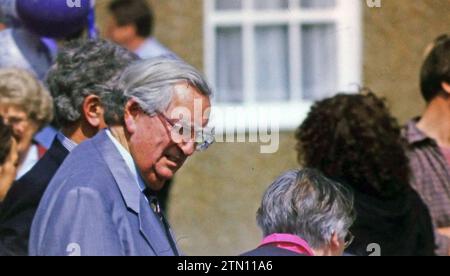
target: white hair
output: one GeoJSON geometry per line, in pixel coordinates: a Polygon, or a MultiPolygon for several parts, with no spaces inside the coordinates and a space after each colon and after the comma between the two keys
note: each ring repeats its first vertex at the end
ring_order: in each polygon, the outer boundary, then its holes
{"type": "Polygon", "coordinates": [[[190,65],[180,60],[166,57],[161,57],[141,61],[131,65],[125,70],[121,76],[117,87],[113,88],[111,93],[105,94],[106,98],[102,100],[106,108],[105,120],[110,124],[116,124],[121,122],[123,118],[124,106],[128,100],[133,99],[137,102],[144,111],[153,116],[156,112],[163,112],[169,105],[173,96],[173,86],[183,81],[197,88],[203,96],[212,96],[211,90],[205,79],[199,71],[190,65]]]}

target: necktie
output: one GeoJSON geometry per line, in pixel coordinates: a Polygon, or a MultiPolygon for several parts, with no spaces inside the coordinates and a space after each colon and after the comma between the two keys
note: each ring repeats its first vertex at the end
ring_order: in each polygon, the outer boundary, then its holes
{"type": "Polygon", "coordinates": [[[171,234],[170,231],[170,227],[160,207],[160,205],[157,197],[156,192],[153,191],[147,188],[143,191],[143,192],[147,199],[151,208],[158,217],[162,223],[164,227],[166,235],[172,249],[176,256],[180,256],[179,255],[178,251],[171,234]]]}

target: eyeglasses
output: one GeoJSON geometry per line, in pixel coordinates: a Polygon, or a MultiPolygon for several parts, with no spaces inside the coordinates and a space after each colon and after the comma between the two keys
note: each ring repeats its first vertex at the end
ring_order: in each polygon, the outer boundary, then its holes
{"type": "Polygon", "coordinates": [[[346,236],[344,240],[344,249],[346,249],[353,243],[354,239],[355,238],[353,234],[349,231],[346,236]]]}
{"type": "Polygon", "coordinates": [[[204,151],[210,147],[215,141],[214,128],[208,127],[203,128],[195,126],[183,121],[174,122],[162,113],[161,112],[157,115],[163,118],[170,126],[169,132],[172,140],[177,144],[182,142],[193,141],[196,146],[196,151],[200,152],[204,151]]]}

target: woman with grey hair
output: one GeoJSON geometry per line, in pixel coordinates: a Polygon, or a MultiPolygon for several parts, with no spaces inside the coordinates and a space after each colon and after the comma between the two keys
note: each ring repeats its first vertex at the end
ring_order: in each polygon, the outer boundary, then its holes
{"type": "Polygon", "coordinates": [[[310,256],[339,256],[351,244],[353,237],[349,230],[355,218],[353,210],[353,193],[337,182],[329,180],[316,170],[308,169],[288,171],[275,180],[266,191],[263,197],[260,208],[257,212],[257,220],[259,227],[263,230],[264,239],[258,248],[244,254],[244,256],[293,256],[297,255],[310,256]]]}

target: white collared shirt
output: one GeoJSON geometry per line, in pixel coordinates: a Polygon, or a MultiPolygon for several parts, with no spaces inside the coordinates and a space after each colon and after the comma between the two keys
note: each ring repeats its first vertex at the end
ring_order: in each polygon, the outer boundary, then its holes
{"type": "Polygon", "coordinates": [[[107,128],[106,132],[108,136],[115,146],[124,160],[131,173],[132,173],[135,179],[136,183],[141,191],[141,192],[145,190],[146,186],[131,155],[119,142],[112,134],[110,130],[108,129],[107,128]]]}
{"type": "Polygon", "coordinates": [[[33,144],[32,144],[29,149],[23,162],[18,171],[16,176],[16,180],[20,179],[23,176],[33,168],[35,164],[39,161],[39,151],[37,145],[33,144]]]}
{"type": "Polygon", "coordinates": [[[65,135],[60,132],[58,132],[56,136],[58,140],[63,146],[66,149],[70,152],[72,152],[78,144],[73,141],[65,136],[65,135]]]}

